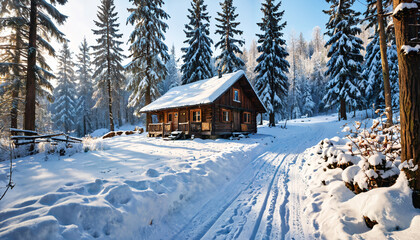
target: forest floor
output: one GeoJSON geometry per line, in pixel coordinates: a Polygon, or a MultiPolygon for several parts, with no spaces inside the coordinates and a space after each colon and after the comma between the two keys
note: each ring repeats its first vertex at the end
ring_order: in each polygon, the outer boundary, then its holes
{"type": "MultiPolygon", "coordinates": [[[[350,238],[356,236],[364,238],[363,233],[382,230],[370,230],[363,224],[363,219],[358,219],[358,225],[349,231],[346,225],[326,231],[322,226],[321,202],[329,196],[320,197],[318,193],[311,192],[310,175],[315,173],[308,163],[314,155],[308,148],[317,144],[321,139],[345,135],[340,131],[345,122],[338,122],[336,114],[289,121],[286,128],[261,126],[257,134],[237,140],[222,139],[212,140],[199,140],[165,141],[160,138],[147,138],[145,134],[115,137],[111,139],[97,140],[97,150],[60,157],[43,153],[15,160],[13,179],[16,185],[0,203],[0,239],[7,239],[279,239],[350,238]],[[343,234],[334,236],[334,231],[343,234]]],[[[0,163],[0,180],[6,177],[7,163],[0,163]]],[[[418,232],[410,233],[401,236],[409,236],[418,232]]],[[[369,236],[383,236],[376,234],[369,236]]]]}

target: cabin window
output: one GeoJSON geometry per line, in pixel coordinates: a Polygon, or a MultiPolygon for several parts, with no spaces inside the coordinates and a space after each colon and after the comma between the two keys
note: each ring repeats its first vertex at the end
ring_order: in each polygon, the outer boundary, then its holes
{"type": "Polygon", "coordinates": [[[243,115],[244,123],[249,124],[251,123],[251,113],[249,112],[244,112],[243,115]]]}
{"type": "Polygon", "coordinates": [[[201,110],[199,109],[197,110],[191,110],[191,114],[192,122],[201,122],[201,110]]]}
{"type": "Polygon", "coordinates": [[[168,113],[168,122],[172,122],[173,120],[173,114],[172,113],[168,113]]]}
{"type": "Polygon", "coordinates": [[[230,122],[230,112],[231,112],[230,110],[222,109],[222,122],[230,122]]]}
{"type": "Polygon", "coordinates": [[[240,93],[239,89],[237,89],[233,88],[233,93],[234,99],[232,99],[236,102],[240,102],[240,93]]]}

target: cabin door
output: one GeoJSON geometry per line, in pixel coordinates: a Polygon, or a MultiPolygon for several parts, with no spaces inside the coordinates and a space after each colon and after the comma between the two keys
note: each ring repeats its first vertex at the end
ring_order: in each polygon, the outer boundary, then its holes
{"type": "Polygon", "coordinates": [[[173,131],[178,129],[178,112],[170,112],[169,114],[168,112],[168,117],[167,122],[170,123],[171,123],[171,130],[173,131]]]}
{"type": "Polygon", "coordinates": [[[174,112],[173,114],[172,129],[173,130],[178,130],[178,119],[179,115],[178,117],[178,112],[174,112]]]}
{"type": "Polygon", "coordinates": [[[187,116],[187,112],[186,110],[182,110],[181,112],[180,110],[179,122],[181,123],[185,123],[189,120],[186,119],[188,119],[187,116]]]}
{"type": "Polygon", "coordinates": [[[233,111],[233,131],[237,132],[241,131],[241,125],[240,112],[238,111],[233,111]]]}

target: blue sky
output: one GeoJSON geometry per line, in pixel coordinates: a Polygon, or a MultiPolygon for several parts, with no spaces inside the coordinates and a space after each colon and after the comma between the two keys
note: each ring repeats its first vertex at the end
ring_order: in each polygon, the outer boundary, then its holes
{"type": "MultiPolygon", "coordinates": [[[[329,17],[321,11],[328,8],[328,4],[323,0],[283,0],[281,9],[286,11],[283,20],[287,22],[287,26],[284,31],[285,39],[288,40],[291,32],[298,34],[302,32],[307,40],[311,38],[312,29],[316,26],[320,26],[324,32],[324,26],[329,17]]],[[[78,52],[78,48],[85,35],[90,45],[95,43],[95,38],[91,30],[94,26],[93,20],[96,20],[97,7],[100,3],[100,0],[71,0],[67,5],[58,8],[69,17],[65,25],[59,28],[67,35],[71,42],[70,46],[74,52],[78,52]]],[[[184,46],[185,35],[183,31],[185,25],[188,21],[186,16],[188,12],[187,10],[190,6],[190,0],[165,0],[164,10],[172,17],[166,21],[169,26],[166,36],[166,44],[170,47],[175,44],[177,57],[181,56],[180,48],[184,46]]],[[[255,34],[260,32],[256,23],[260,21],[262,14],[260,10],[261,0],[234,0],[234,4],[238,7],[236,11],[239,15],[237,20],[241,22],[238,28],[245,33],[240,37],[245,40],[247,49],[252,40],[256,38],[255,34]]],[[[121,25],[121,31],[124,35],[123,39],[124,43],[123,49],[128,49],[127,39],[133,28],[134,27],[126,25],[126,20],[128,16],[127,8],[132,6],[128,0],[114,0],[119,16],[119,21],[121,25]]],[[[220,38],[214,34],[217,13],[220,9],[219,0],[205,0],[211,17],[211,36],[215,42],[220,38]]],[[[365,3],[365,0],[355,1],[355,8],[362,12],[365,7],[361,2],[365,3]]]]}

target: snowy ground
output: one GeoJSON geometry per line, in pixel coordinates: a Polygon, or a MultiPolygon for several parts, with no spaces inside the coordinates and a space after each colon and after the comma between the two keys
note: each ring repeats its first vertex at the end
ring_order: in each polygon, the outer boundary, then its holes
{"type": "MultiPolygon", "coordinates": [[[[310,180],[306,174],[313,174],[305,163],[310,156],[305,150],[317,144],[321,139],[344,135],[339,128],[345,123],[336,121],[337,117],[333,115],[288,122],[288,129],[260,127],[258,134],[239,140],[204,140],[198,139],[172,142],[146,137],[142,135],[121,136],[102,141],[104,150],[94,151],[63,157],[40,154],[17,160],[14,175],[15,186],[0,203],[0,239],[202,239],[310,239],[322,237],[319,226],[319,211],[313,203],[316,196],[310,194],[310,180]]],[[[8,166],[2,162],[0,166],[3,172],[8,166]]]]}

